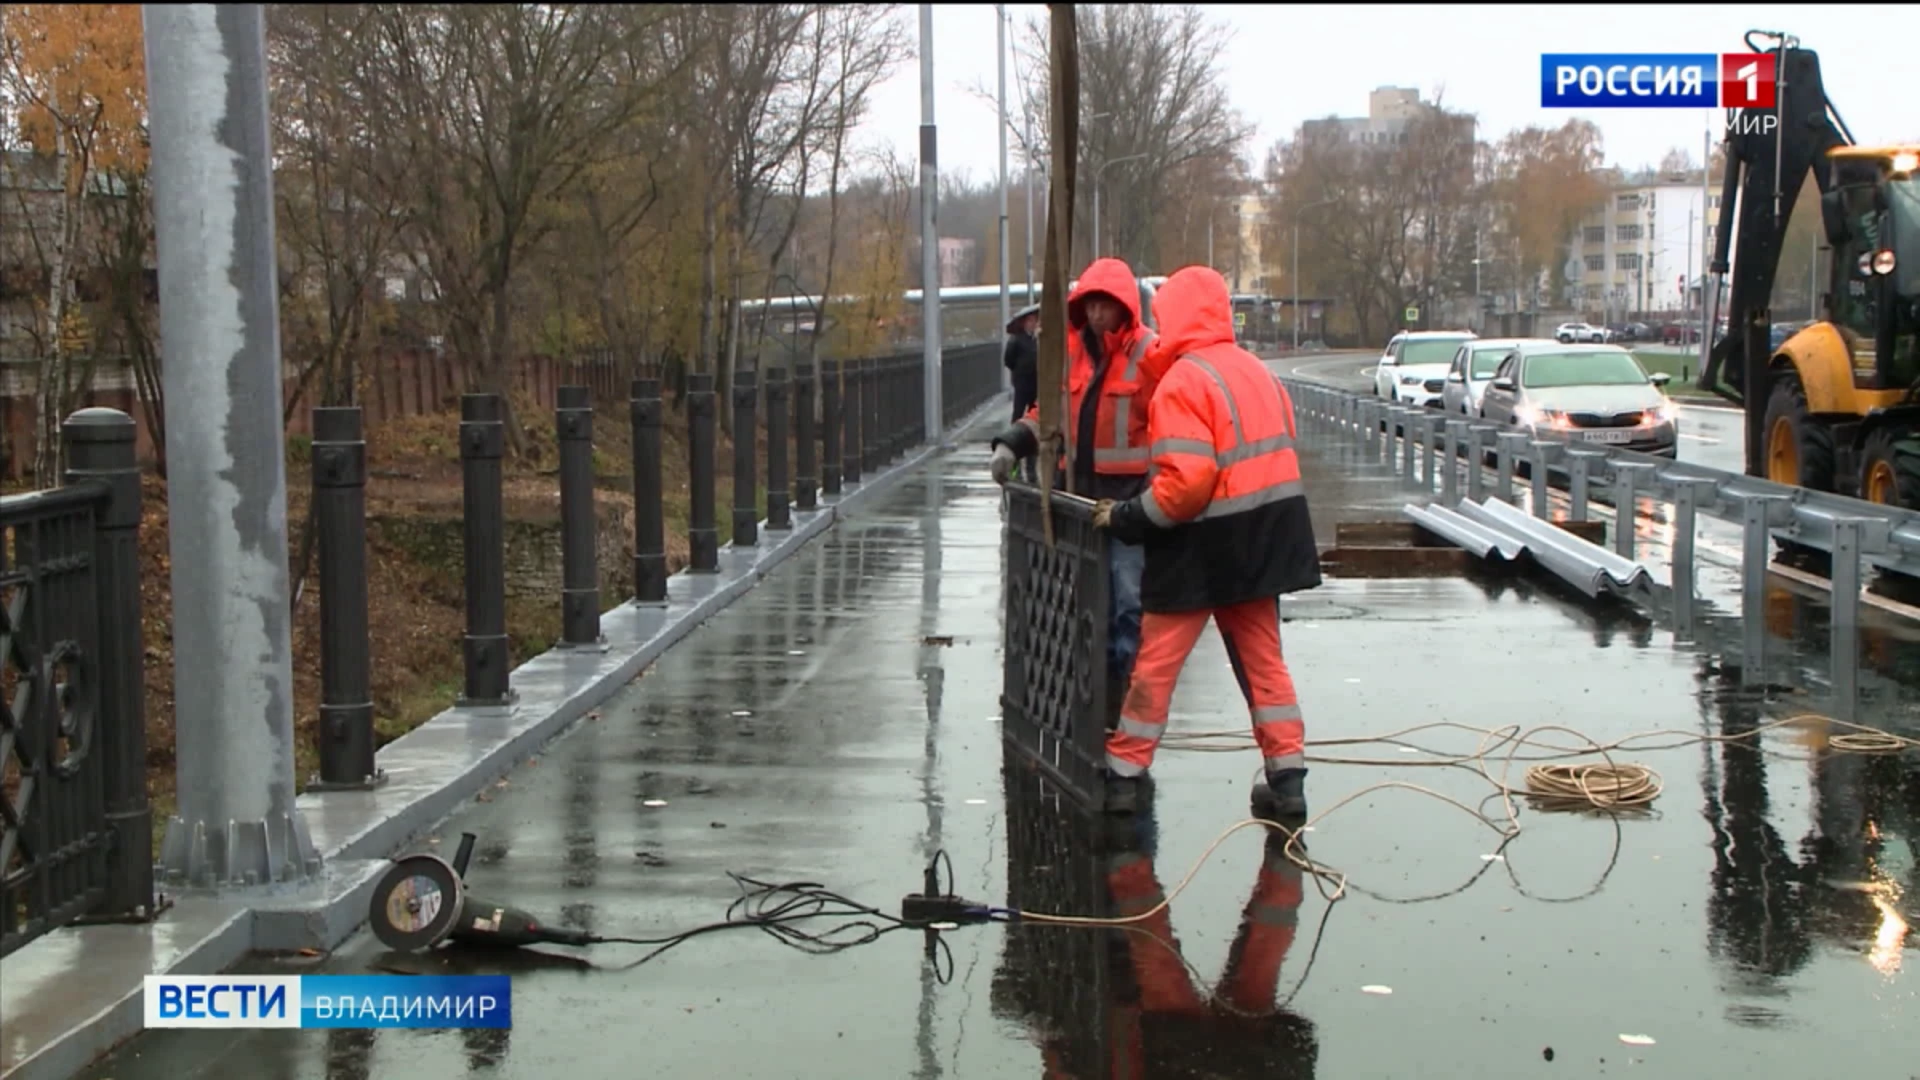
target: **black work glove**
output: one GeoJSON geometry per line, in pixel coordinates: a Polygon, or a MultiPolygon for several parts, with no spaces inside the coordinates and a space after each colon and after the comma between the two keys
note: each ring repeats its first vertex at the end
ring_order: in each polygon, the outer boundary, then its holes
{"type": "Polygon", "coordinates": [[[1153,527],[1144,510],[1139,496],[1113,504],[1105,515],[1105,522],[1100,521],[1100,515],[1096,510],[1096,523],[1107,530],[1114,538],[1131,545],[1141,545],[1153,527]]]}

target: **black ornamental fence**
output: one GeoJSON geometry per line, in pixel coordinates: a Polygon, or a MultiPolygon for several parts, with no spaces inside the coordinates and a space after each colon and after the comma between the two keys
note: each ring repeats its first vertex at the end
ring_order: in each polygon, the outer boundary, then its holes
{"type": "MultiPolygon", "coordinates": [[[[156,902],[146,758],[139,568],[140,479],[133,418],[115,409],[86,409],[63,425],[70,465],[62,487],[0,499],[0,910],[0,957],[57,927],[86,920],[149,920],[156,902]]],[[[718,408],[733,409],[734,544],[755,545],[761,528],[776,531],[926,442],[924,358],[915,353],[737,372],[728,403],[717,402],[712,375],[687,375],[682,410],[688,428],[690,573],[720,570],[716,497],[718,408]],[[763,468],[765,506],[755,505],[763,468]]],[[[311,469],[318,561],[322,672],[317,775],[308,790],[366,788],[380,782],[372,711],[365,488],[369,464],[359,406],[314,409],[311,469]]],[[[512,700],[503,503],[504,403],[497,395],[467,394],[461,400],[465,612],[463,705],[490,706],[512,700]]],[[[562,566],[562,646],[599,643],[601,602],[593,470],[594,394],[588,386],[567,386],[556,393],[562,566]]],[[[626,417],[633,437],[633,603],[667,601],[661,380],[634,379],[626,417]]],[[[999,350],[990,345],[945,350],[941,374],[943,426],[954,424],[1002,392],[999,350]]]]}

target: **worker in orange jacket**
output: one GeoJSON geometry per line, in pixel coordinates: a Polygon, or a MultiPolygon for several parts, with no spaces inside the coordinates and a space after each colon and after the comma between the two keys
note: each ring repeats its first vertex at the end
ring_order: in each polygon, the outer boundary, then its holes
{"type": "MultiPolygon", "coordinates": [[[[1148,473],[1147,411],[1156,384],[1143,363],[1156,335],[1143,320],[1138,279],[1125,261],[1109,257],[1094,260],[1076,282],[1067,299],[1067,367],[1064,388],[1064,430],[1072,450],[1070,491],[1095,499],[1127,499],[1144,489],[1148,473]]],[[[1114,724],[1139,647],[1142,619],[1140,594],[1145,555],[1137,543],[1114,538],[1109,545],[1110,607],[1108,642],[1109,728],[1114,724]]],[[[1005,485],[1018,461],[1036,456],[1039,449],[1039,422],[1037,406],[994,440],[990,469],[995,481],[1005,485]]]]}
{"type": "Polygon", "coordinates": [[[1107,884],[1117,918],[1150,914],[1123,931],[1135,993],[1109,1004],[1107,1020],[1109,1076],[1117,1080],[1171,1074],[1311,1079],[1317,1063],[1317,1040],[1311,1022],[1276,1005],[1275,998],[1281,969],[1295,940],[1304,892],[1303,869],[1284,854],[1289,834],[1270,830],[1263,859],[1219,983],[1210,997],[1194,986],[1173,929],[1164,891],[1154,869],[1152,843],[1118,849],[1108,856],[1107,884]]]}
{"type": "Polygon", "coordinates": [[[1150,482],[1139,495],[1096,505],[1095,522],[1123,542],[1144,544],[1146,560],[1142,581],[1143,622],[1140,651],[1116,729],[1107,737],[1107,809],[1131,814],[1166,724],[1178,674],[1210,618],[1216,620],[1252,718],[1253,734],[1264,759],[1265,781],[1254,786],[1254,815],[1279,820],[1305,819],[1305,731],[1295,689],[1282,655],[1277,598],[1321,583],[1320,565],[1295,446],[1295,416],[1286,390],[1262,362],[1236,345],[1229,292],[1224,279],[1211,268],[1189,267],[1171,276],[1153,300],[1160,337],[1143,364],[1158,386],[1149,408],[1150,482]]]}

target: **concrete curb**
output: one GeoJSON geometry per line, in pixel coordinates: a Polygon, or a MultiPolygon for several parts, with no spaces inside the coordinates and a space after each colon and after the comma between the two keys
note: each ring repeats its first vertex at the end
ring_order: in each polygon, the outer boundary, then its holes
{"type": "Polygon", "coordinates": [[[73,926],[48,934],[9,956],[0,975],[0,1001],[6,1002],[4,1029],[0,1029],[0,1080],[66,1080],[142,1029],[144,976],[148,974],[213,974],[230,969],[252,951],[331,950],[362,926],[372,892],[389,859],[615,694],[690,633],[839,521],[933,459],[961,444],[990,414],[1006,408],[1004,390],[949,427],[940,444],[920,447],[810,512],[794,512],[791,530],[760,529],[761,543],[750,549],[722,548],[718,573],[677,572],[669,581],[665,605],[620,604],[602,615],[603,647],[554,649],[521,663],[510,676],[517,698],[504,708],[450,708],[384,748],[376,756],[389,781],[376,790],[302,794],[297,801],[327,866],[319,881],[247,896],[190,893],[176,898],[174,907],[153,924],[73,926]]]}

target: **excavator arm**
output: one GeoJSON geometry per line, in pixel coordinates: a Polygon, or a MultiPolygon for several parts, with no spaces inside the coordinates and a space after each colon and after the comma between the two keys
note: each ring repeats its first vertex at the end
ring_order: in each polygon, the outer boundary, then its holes
{"type": "MultiPolygon", "coordinates": [[[[1824,194],[1831,183],[1825,159],[1832,149],[1853,145],[1853,139],[1826,96],[1817,55],[1782,34],[1776,36],[1776,101],[1773,109],[1728,109],[1725,143],[1725,170],[1710,269],[1714,284],[1727,281],[1727,336],[1711,345],[1700,378],[1701,386],[1746,408],[1749,468],[1760,460],[1761,432],[1771,351],[1770,300],[1791,215],[1809,171],[1824,194]],[[1738,241],[1737,262],[1732,259],[1735,237],[1738,241]]],[[[1711,317],[1720,289],[1710,286],[1705,300],[1711,317]]]]}

